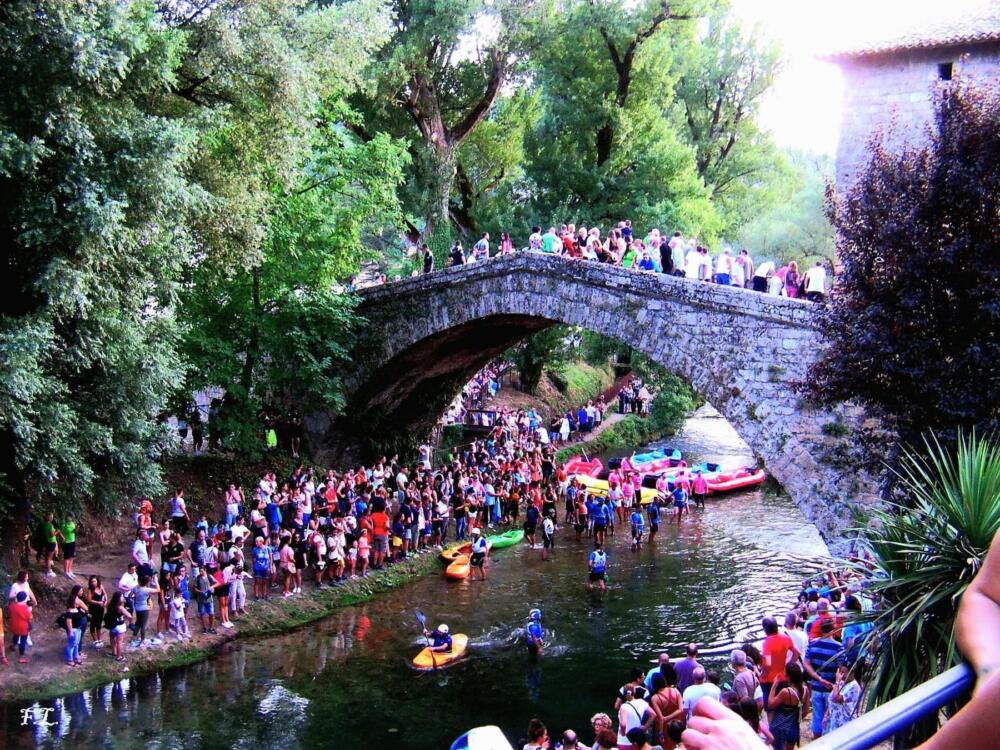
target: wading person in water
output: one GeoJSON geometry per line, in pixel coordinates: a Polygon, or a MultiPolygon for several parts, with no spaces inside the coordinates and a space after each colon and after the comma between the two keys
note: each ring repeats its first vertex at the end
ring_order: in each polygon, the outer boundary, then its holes
{"type": "Polygon", "coordinates": [[[541,618],[542,614],[540,609],[534,608],[529,613],[529,623],[525,630],[525,635],[527,650],[531,656],[538,657],[542,656],[544,645],[544,636],[541,624],[541,618]]]}
{"type": "Polygon", "coordinates": [[[594,545],[595,549],[590,553],[588,561],[588,567],[589,573],[587,587],[588,592],[592,592],[596,582],[602,594],[606,587],[606,578],[607,556],[600,541],[595,541],[594,545]]]}
{"type": "Polygon", "coordinates": [[[488,555],[489,547],[487,540],[482,536],[480,528],[476,527],[472,531],[471,554],[470,562],[473,578],[478,570],[481,580],[485,580],[486,576],[485,569],[485,563],[488,555]]]}

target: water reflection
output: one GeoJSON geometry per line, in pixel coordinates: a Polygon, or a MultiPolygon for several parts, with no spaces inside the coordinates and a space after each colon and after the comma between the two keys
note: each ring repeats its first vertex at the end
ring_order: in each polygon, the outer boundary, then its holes
{"type": "MultiPolygon", "coordinates": [[[[587,719],[597,710],[609,710],[630,666],[651,663],[662,650],[678,655],[688,641],[697,641],[709,666],[721,666],[731,647],[758,635],[761,614],[783,612],[794,599],[803,573],[815,569],[825,549],[816,532],[779,488],[767,484],[753,492],[714,498],[680,524],[662,524],[654,548],[632,553],[622,530],[610,545],[610,585],[604,597],[588,596],[584,588],[588,543],[576,543],[570,529],[558,534],[553,557],[542,562],[539,551],[516,549],[497,554],[487,582],[447,582],[436,575],[290,634],[236,643],[211,661],[149,677],[124,680],[69,697],[30,706],[5,706],[5,745],[18,748],[133,747],[174,748],[341,748],[354,745],[420,749],[442,747],[471,725],[495,722],[513,739],[520,737],[529,718],[539,715],[555,732],[571,726],[586,733],[587,719]],[[421,675],[410,670],[409,660],[422,645],[414,608],[470,637],[469,658],[451,668],[421,675]],[[530,661],[518,637],[530,607],[542,607],[548,645],[542,662],[530,661]],[[19,726],[21,708],[29,709],[29,725],[19,726]],[[49,709],[47,726],[40,720],[44,709],[49,709]]],[[[689,421],[684,431],[668,442],[693,460],[744,462],[753,457],[724,420],[706,411],[689,421]]]]}

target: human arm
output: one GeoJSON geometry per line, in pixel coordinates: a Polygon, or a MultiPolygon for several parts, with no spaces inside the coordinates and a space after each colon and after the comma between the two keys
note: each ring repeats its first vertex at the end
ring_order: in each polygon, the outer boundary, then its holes
{"type": "Polygon", "coordinates": [[[788,688],[783,688],[775,693],[775,686],[779,683],[772,683],[770,687],[770,691],[765,698],[765,702],[768,709],[771,710],[779,708],[785,704],[785,693],[788,688]]]}
{"type": "Polygon", "coordinates": [[[810,678],[818,682],[825,687],[829,689],[833,687],[833,683],[821,677],[817,671],[813,667],[808,659],[802,660],[802,665],[805,672],[810,678]]]}
{"type": "Polygon", "coordinates": [[[978,679],[976,689],[977,694],[990,677],[995,677],[1000,669],[1000,533],[997,533],[978,573],[969,585],[960,602],[955,625],[956,640],[962,653],[976,671],[978,679]]]}

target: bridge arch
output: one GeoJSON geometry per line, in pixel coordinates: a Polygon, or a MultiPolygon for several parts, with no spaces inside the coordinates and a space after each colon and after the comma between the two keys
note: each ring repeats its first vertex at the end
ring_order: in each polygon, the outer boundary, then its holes
{"type": "Polygon", "coordinates": [[[832,411],[805,404],[794,389],[824,345],[811,303],[721,286],[525,252],[364,290],[359,312],[368,320],[349,380],[350,401],[343,415],[314,415],[307,420],[307,435],[315,454],[328,460],[345,459],[345,448],[356,448],[356,436],[391,436],[376,445],[381,452],[405,448],[426,437],[454,395],[478,369],[523,338],[557,323],[575,325],[622,341],[683,378],[722,413],[829,542],[836,544],[853,519],[852,507],[874,501],[871,479],[830,458],[844,455],[830,443],[840,439],[822,428],[830,422],[856,422],[860,415],[846,407],[832,411]]]}

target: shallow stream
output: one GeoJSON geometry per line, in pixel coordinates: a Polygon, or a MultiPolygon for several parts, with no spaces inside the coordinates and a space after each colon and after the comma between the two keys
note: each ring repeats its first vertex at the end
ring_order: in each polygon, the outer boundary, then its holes
{"type": "MultiPolygon", "coordinates": [[[[817,532],[780,488],[768,482],[758,491],[709,498],[706,510],[695,510],[678,525],[663,523],[654,547],[631,553],[623,529],[610,544],[609,590],[602,599],[585,592],[587,540],[578,543],[570,527],[557,532],[555,554],[543,562],[540,551],[521,548],[496,552],[486,581],[450,583],[434,575],[361,606],[343,609],[328,619],[286,635],[236,642],[208,662],[147,677],[130,679],[43,704],[5,707],[6,746],[32,748],[348,748],[442,749],[471,725],[498,724],[512,742],[523,736],[528,719],[538,716],[555,736],[572,726],[590,743],[589,717],[597,711],[611,712],[615,694],[634,664],[647,668],[662,650],[678,658],[689,641],[701,643],[702,662],[721,667],[729,650],[747,638],[758,638],[762,614],[784,612],[795,598],[804,572],[815,570],[826,549],[817,532]],[[408,661],[422,646],[414,609],[427,613],[429,626],[443,621],[471,638],[468,657],[453,667],[426,674],[414,673],[408,661]],[[542,607],[548,646],[540,663],[531,662],[516,638],[530,608],[542,607]],[[31,720],[23,727],[21,708],[29,708],[31,720]]],[[[730,464],[753,461],[748,449],[721,417],[707,406],[688,420],[682,432],[664,443],[680,449],[688,461],[707,460],[730,464]]]]}

